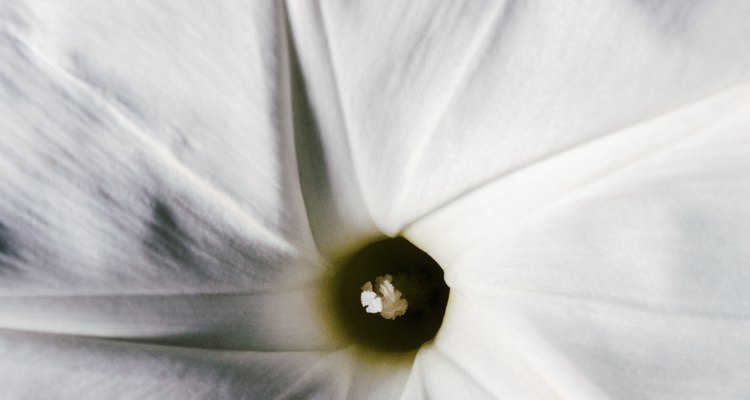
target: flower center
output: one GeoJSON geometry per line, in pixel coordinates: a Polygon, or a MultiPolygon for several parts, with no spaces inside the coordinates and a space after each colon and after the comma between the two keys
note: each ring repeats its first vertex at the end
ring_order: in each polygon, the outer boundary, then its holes
{"type": "Polygon", "coordinates": [[[434,337],[441,325],[449,293],[449,289],[443,279],[443,272],[439,265],[428,255],[403,238],[379,240],[364,247],[337,265],[333,304],[338,314],[337,320],[354,343],[364,347],[378,350],[401,351],[413,350],[434,337]]]}
{"type": "Polygon", "coordinates": [[[368,281],[362,287],[362,292],[359,300],[367,313],[379,313],[381,317],[392,320],[405,314],[408,308],[408,301],[402,297],[402,293],[393,286],[393,277],[388,274],[376,278],[376,287],[379,293],[374,293],[372,283],[368,281]]]}

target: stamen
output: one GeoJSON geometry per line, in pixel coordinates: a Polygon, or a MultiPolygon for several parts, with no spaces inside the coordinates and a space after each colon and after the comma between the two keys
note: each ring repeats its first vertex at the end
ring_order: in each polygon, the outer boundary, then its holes
{"type": "Polygon", "coordinates": [[[435,260],[402,237],[374,241],[333,265],[329,303],[343,334],[354,344],[367,349],[391,351],[412,351],[434,337],[442,323],[450,291],[443,278],[443,271],[435,260]]]}
{"type": "Polygon", "coordinates": [[[372,290],[373,288],[371,282],[367,282],[362,288],[361,299],[361,303],[363,307],[366,307],[366,313],[380,313],[382,310],[382,299],[378,297],[376,293],[372,290]]]}
{"type": "Polygon", "coordinates": [[[402,297],[402,293],[393,286],[393,277],[387,273],[386,275],[377,277],[375,281],[375,285],[380,295],[374,292],[372,283],[368,281],[362,287],[362,292],[360,298],[363,307],[366,307],[365,311],[369,313],[380,313],[381,317],[392,320],[405,314],[408,308],[408,300],[402,297]]]}

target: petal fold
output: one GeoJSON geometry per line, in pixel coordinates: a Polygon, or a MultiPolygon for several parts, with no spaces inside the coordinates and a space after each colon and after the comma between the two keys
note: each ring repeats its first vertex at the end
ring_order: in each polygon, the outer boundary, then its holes
{"type": "Polygon", "coordinates": [[[387,234],[396,234],[415,219],[481,185],[570,148],[669,111],[750,78],[750,26],[744,22],[750,17],[750,6],[735,1],[693,2],[586,1],[582,2],[514,1],[359,3],[328,1],[320,3],[343,114],[346,118],[349,144],[364,198],[374,221],[387,234]]]}
{"type": "Polygon", "coordinates": [[[387,400],[397,398],[407,378],[410,364],[403,358],[383,357],[366,361],[351,347],[333,351],[297,352],[293,351],[281,352],[224,351],[62,336],[0,330],[0,373],[3,377],[3,396],[13,398],[98,399],[106,398],[129,399],[162,399],[166,398],[231,400],[240,399],[287,399],[300,398],[341,399],[362,398],[387,400]]]}
{"type": "Polygon", "coordinates": [[[116,336],[154,340],[193,334],[205,335],[202,346],[266,349],[289,345],[291,335],[282,332],[317,333],[289,348],[318,348],[325,331],[323,321],[310,317],[320,310],[312,297],[326,272],[311,236],[299,183],[292,125],[288,52],[283,9],[279,2],[221,2],[205,7],[186,2],[167,5],[138,0],[122,6],[98,1],[5,2],[0,13],[0,110],[0,179],[4,185],[0,202],[0,297],[8,299],[0,309],[2,327],[89,335],[116,336]],[[281,318],[266,311],[290,308],[281,318]],[[174,313],[160,321],[157,316],[165,312],[174,313]],[[253,338],[251,332],[265,332],[253,338]]]}
{"type": "MultiPolygon", "coordinates": [[[[750,392],[747,363],[750,358],[750,274],[746,261],[750,254],[750,84],[743,84],[673,112],[564,152],[485,186],[417,222],[406,231],[409,238],[432,254],[446,268],[446,280],[452,290],[448,313],[434,346],[462,363],[470,376],[482,377],[495,396],[515,390],[524,398],[628,399],[743,398],[750,392]],[[540,384],[512,377],[495,382],[487,372],[492,365],[508,368],[508,364],[524,365],[523,374],[537,377],[548,386],[550,395],[539,393],[540,384]],[[499,353],[488,352],[483,344],[496,340],[499,353]],[[513,350],[514,357],[507,356],[502,349],[513,350]]],[[[415,370],[415,377],[431,373],[415,370]]]]}

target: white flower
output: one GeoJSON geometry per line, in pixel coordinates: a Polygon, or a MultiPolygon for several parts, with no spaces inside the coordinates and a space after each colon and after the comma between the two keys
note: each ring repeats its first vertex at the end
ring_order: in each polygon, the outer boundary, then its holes
{"type": "Polygon", "coordinates": [[[418,1],[195,1],[9,0],[0,3],[0,378],[4,397],[82,399],[119,398],[390,398],[741,399],[750,394],[750,269],[750,24],[750,4],[739,1],[669,2],[627,1],[552,2],[418,1]],[[332,324],[320,303],[328,276],[326,263],[381,235],[402,235],[432,255],[443,266],[451,294],[441,332],[415,354],[378,358],[361,352],[328,329],[332,324]]]}

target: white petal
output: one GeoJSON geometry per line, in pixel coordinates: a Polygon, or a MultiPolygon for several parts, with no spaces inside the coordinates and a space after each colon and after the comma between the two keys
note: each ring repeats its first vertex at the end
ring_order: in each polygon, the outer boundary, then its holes
{"type": "Polygon", "coordinates": [[[311,289],[275,293],[191,294],[157,295],[128,295],[4,296],[0,302],[0,326],[26,330],[65,334],[127,339],[146,342],[205,348],[274,351],[284,351],[334,348],[338,340],[324,325],[329,317],[320,306],[325,300],[324,293],[311,289]]]}
{"type": "Polygon", "coordinates": [[[100,399],[105,398],[130,399],[159,399],[170,398],[193,399],[240,399],[310,397],[320,398],[343,399],[349,390],[352,363],[349,356],[342,352],[230,352],[83,339],[3,332],[0,335],[0,373],[3,377],[3,396],[10,398],[100,399]]]}
{"type": "Polygon", "coordinates": [[[363,357],[351,348],[325,352],[251,352],[207,350],[36,334],[0,331],[0,374],[3,378],[3,397],[10,398],[100,399],[105,398],[130,399],[161,399],[168,398],[225,400],[271,398],[372,399],[396,399],[405,384],[413,354],[402,356],[384,356],[377,360],[362,361],[363,357]]]}
{"type": "Polygon", "coordinates": [[[374,224],[364,202],[360,185],[355,169],[350,140],[350,123],[343,111],[345,107],[340,96],[335,67],[333,63],[328,35],[322,20],[321,3],[291,0],[286,2],[293,39],[292,48],[292,61],[295,125],[300,167],[300,177],[305,195],[305,201],[317,244],[322,253],[332,258],[342,256],[381,234],[374,224]]]}
{"type": "Polygon", "coordinates": [[[0,202],[0,297],[0,326],[80,334],[142,338],[151,337],[213,336],[201,342],[205,347],[243,344],[243,348],[275,348],[287,346],[296,334],[296,348],[318,348],[323,324],[312,315],[318,307],[307,287],[316,286],[323,273],[304,210],[294,153],[286,36],[282,8],[274,2],[226,2],[205,7],[184,4],[168,6],[145,1],[122,4],[95,1],[5,2],[0,13],[0,118],[0,181],[4,182],[0,202]],[[162,322],[156,317],[169,310],[173,313],[162,322]],[[265,332],[257,337],[250,333],[255,328],[265,332]]]}
{"type": "MultiPolygon", "coordinates": [[[[615,398],[743,398],[750,390],[747,362],[750,357],[750,277],[746,262],[750,255],[750,87],[747,83],[679,110],[568,151],[488,185],[420,221],[406,233],[445,266],[452,299],[436,346],[494,395],[520,392],[522,398],[556,397],[586,399],[615,398]],[[487,373],[492,366],[506,367],[513,363],[523,368],[506,376],[487,373]],[[438,232],[437,227],[452,227],[438,232]]],[[[415,376],[435,376],[423,362],[424,371],[414,371],[415,376]]]]}
{"type": "Polygon", "coordinates": [[[670,2],[606,1],[562,2],[536,1],[512,2],[488,1],[463,2],[427,0],[389,3],[332,1],[321,2],[318,23],[327,41],[351,151],[364,198],[374,220],[385,232],[395,234],[420,216],[486,182],[577,145],[667,111],[750,77],[750,23],[750,6],[742,2],[670,2]]]}
{"type": "MultiPolygon", "coordinates": [[[[540,338],[538,333],[526,323],[523,315],[504,315],[505,319],[498,321],[496,311],[486,312],[486,308],[470,302],[460,294],[452,294],[450,306],[445,322],[435,342],[423,347],[418,354],[401,399],[450,399],[454,398],[491,399],[588,399],[621,398],[605,392],[588,382],[589,377],[577,369],[576,358],[569,355],[560,355],[554,350],[555,338],[540,338]]],[[[498,309],[507,309],[506,304],[497,304],[498,309]]],[[[624,386],[632,382],[623,382],[624,386]]]]}

